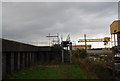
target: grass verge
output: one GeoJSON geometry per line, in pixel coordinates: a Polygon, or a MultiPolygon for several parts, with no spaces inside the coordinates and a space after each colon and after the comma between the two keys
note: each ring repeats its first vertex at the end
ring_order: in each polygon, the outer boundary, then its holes
{"type": "Polygon", "coordinates": [[[40,65],[36,67],[28,69],[29,70],[22,71],[15,74],[11,77],[9,78],[12,79],[88,79],[87,75],[76,65],[74,64],[61,64],[57,65],[40,65]]]}

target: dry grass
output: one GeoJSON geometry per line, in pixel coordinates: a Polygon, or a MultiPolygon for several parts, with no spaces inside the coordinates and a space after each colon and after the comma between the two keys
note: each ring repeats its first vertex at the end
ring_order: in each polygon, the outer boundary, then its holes
{"type": "Polygon", "coordinates": [[[97,60],[95,61],[91,60],[88,58],[81,59],[76,57],[74,57],[72,58],[73,62],[73,63],[78,64],[80,68],[82,68],[88,75],[92,75],[92,77],[90,78],[94,79],[98,78],[103,79],[111,79],[112,78],[110,72],[107,70],[105,60],[97,60]]]}

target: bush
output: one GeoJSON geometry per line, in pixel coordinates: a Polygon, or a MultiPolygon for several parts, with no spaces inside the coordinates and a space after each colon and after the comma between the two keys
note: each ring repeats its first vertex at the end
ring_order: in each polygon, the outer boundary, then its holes
{"type": "Polygon", "coordinates": [[[60,44],[56,44],[52,46],[52,51],[54,52],[61,53],[62,47],[61,48],[60,44]]]}
{"type": "Polygon", "coordinates": [[[72,50],[72,52],[73,56],[83,58],[87,57],[86,51],[83,49],[75,49],[77,50],[72,50]]]}
{"type": "Polygon", "coordinates": [[[113,77],[113,75],[111,74],[113,74],[111,70],[107,68],[106,64],[105,60],[106,61],[106,59],[104,60],[99,60],[93,61],[95,60],[89,60],[91,59],[87,58],[82,59],[75,56],[72,57],[72,62],[79,65],[82,69],[86,71],[86,73],[91,74],[89,75],[93,75],[93,80],[95,75],[96,76],[101,79],[112,79],[113,77]]]}

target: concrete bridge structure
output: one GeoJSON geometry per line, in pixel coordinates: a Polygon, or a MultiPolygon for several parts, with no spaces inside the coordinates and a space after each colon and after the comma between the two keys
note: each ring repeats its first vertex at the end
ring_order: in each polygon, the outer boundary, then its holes
{"type": "Polygon", "coordinates": [[[23,69],[29,68],[30,67],[36,64],[47,62],[49,63],[50,62],[56,59],[57,56],[57,60],[58,58],[60,62],[61,58],[61,54],[56,54],[52,51],[52,47],[46,46],[35,46],[23,43],[13,41],[4,39],[2,39],[2,78],[5,79],[6,79],[6,77],[10,75],[23,69]]]}

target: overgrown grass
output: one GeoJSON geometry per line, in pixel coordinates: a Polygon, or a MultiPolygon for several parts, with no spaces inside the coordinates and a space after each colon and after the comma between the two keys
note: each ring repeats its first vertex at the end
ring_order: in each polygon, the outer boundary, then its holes
{"type": "Polygon", "coordinates": [[[102,79],[112,79],[114,78],[113,73],[113,69],[112,71],[113,65],[114,60],[113,62],[113,56],[115,56],[111,53],[105,52],[98,55],[97,54],[95,55],[93,54],[86,54],[85,50],[79,49],[75,49],[77,50],[72,51],[73,56],[72,59],[73,63],[77,64],[77,66],[78,64],[80,68],[85,71],[88,75],[89,76],[90,74],[94,76],[90,77],[90,78],[95,79],[97,78],[102,79]],[[91,55],[93,56],[91,57],[90,55],[91,55]]]}
{"type": "Polygon", "coordinates": [[[72,59],[75,64],[79,65],[80,68],[85,71],[86,74],[87,72],[88,76],[91,75],[93,76],[89,78],[95,79],[99,78],[100,79],[112,79],[113,77],[112,72],[110,71],[106,68],[106,64],[104,63],[105,62],[100,60],[92,61],[88,58],[81,59],[79,58],[74,57],[73,59],[72,59]]]}
{"type": "Polygon", "coordinates": [[[57,65],[42,65],[32,68],[31,68],[28,70],[22,71],[13,75],[10,79],[88,79],[87,75],[76,65],[74,64],[61,64],[57,65]]]}

